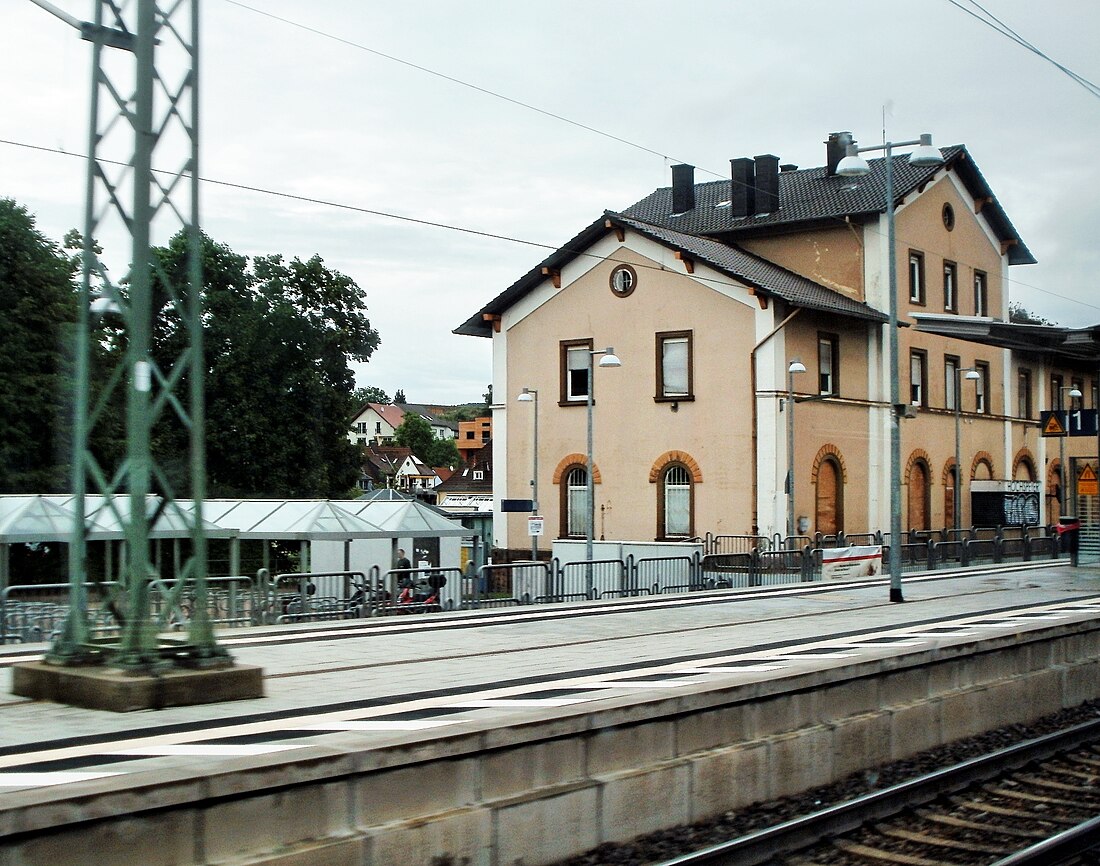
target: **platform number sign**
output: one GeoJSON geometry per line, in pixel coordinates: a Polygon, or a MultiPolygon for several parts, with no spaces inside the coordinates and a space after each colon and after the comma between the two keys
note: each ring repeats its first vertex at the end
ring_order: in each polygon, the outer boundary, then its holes
{"type": "Polygon", "coordinates": [[[1097,436],[1097,409],[1079,409],[1077,410],[1055,410],[1042,412],[1040,418],[1041,436],[1046,437],[1085,436],[1093,437],[1097,436]]]}

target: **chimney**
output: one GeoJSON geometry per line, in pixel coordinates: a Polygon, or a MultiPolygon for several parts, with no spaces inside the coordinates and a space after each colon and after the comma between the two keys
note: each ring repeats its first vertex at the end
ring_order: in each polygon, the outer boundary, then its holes
{"type": "Polygon", "coordinates": [[[672,165],[672,214],[679,214],[692,210],[695,206],[694,175],[694,166],[687,164],[672,165]]]}
{"type": "Polygon", "coordinates": [[[850,132],[836,132],[830,134],[827,141],[826,177],[835,176],[837,167],[840,161],[845,157],[847,145],[854,142],[850,132]]]}
{"type": "Polygon", "coordinates": [[[755,213],[760,214],[774,213],[779,210],[779,157],[769,154],[755,156],[755,213]]]}
{"type": "Polygon", "coordinates": [[[731,191],[730,195],[731,209],[731,216],[735,218],[742,218],[754,213],[755,195],[754,162],[748,158],[731,159],[731,191]]]}

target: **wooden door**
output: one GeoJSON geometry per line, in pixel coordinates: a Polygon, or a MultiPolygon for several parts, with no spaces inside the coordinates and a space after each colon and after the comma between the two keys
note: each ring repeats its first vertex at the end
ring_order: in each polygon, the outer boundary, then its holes
{"type": "Polygon", "coordinates": [[[908,506],[908,527],[910,531],[930,529],[929,484],[929,475],[927,467],[922,463],[915,463],[912,467],[909,475],[908,490],[909,497],[908,506]]]}
{"type": "Polygon", "coordinates": [[[834,460],[825,458],[819,466],[816,489],[815,516],[816,531],[824,535],[835,535],[843,531],[843,491],[839,465],[834,460]]]}

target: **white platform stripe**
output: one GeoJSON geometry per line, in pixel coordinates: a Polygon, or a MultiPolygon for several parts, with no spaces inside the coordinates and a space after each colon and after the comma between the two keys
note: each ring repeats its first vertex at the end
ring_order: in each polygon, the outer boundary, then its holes
{"type": "Polygon", "coordinates": [[[59,771],[57,772],[0,772],[0,788],[18,787],[16,788],[41,787],[80,782],[115,776],[124,775],[119,772],[93,772],[59,771]]]}

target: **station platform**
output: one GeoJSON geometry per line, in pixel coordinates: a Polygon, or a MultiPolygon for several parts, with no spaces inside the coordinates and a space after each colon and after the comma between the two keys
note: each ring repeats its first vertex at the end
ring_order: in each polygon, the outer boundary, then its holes
{"type": "MultiPolygon", "coordinates": [[[[444,857],[489,865],[551,863],[587,848],[798,790],[1011,721],[1022,721],[1100,696],[1100,568],[997,566],[906,577],[903,604],[891,603],[883,580],[825,583],[236,630],[220,636],[239,662],[264,668],[266,698],[116,715],[0,695],[0,865],[33,851],[63,854],[62,841],[91,832],[104,847],[104,862],[129,862],[124,852],[144,839],[171,839],[166,863],[332,863],[428,863],[444,857]],[[262,816],[261,828],[241,829],[249,816],[262,816]]],[[[25,646],[0,651],[0,673],[10,678],[10,664],[38,656],[44,648],[25,646]]]]}

